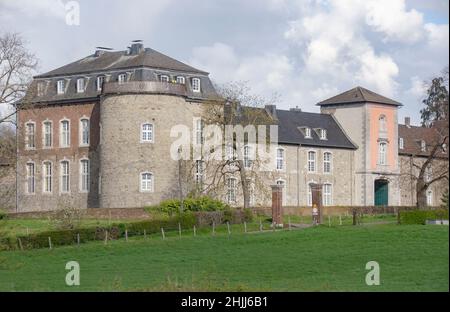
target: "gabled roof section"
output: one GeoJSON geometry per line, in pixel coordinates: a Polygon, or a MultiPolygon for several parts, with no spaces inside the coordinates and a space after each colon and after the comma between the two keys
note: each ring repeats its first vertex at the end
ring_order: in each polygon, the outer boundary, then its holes
{"type": "Polygon", "coordinates": [[[277,110],[278,124],[279,125],[278,134],[280,143],[289,144],[293,144],[305,146],[311,146],[337,148],[353,149],[357,148],[349,139],[335,119],[330,114],[310,113],[298,111],[277,110]],[[314,129],[323,129],[327,130],[327,140],[321,140],[318,135],[318,134],[314,129]],[[305,138],[304,134],[299,130],[304,127],[307,127],[311,129],[311,139],[305,138]]]}
{"type": "Polygon", "coordinates": [[[402,104],[396,101],[381,95],[362,87],[358,86],[358,87],[352,89],[318,103],[317,106],[324,106],[331,105],[346,104],[365,103],[367,102],[398,106],[402,106],[402,104]]]}
{"type": "Polygon", "coordinates": [[[129,68],[144,67],[171,70],[189,73],[208,75],[208,73],[197,69],[181,62],[150,48],[146,48],[138,54],[129,54],[125,51],[105,52],[97,56],[93,54],[79,60],[43,74],[37,76],[34,78],[43,78],[59,76],[63,76],[105,71],[117,70],[129,68]]]}

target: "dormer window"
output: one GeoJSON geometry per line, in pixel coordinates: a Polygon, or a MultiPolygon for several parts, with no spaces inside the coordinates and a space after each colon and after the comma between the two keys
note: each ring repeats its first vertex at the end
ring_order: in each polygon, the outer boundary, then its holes
{"type": "Polygon", "coordinates": [[[323,140],[327,140],[327,130],[325,129],[319,129],[320,139],[323,140]]]}
{"type": "Polygon", "coordinates": [[[103,84],[105,79],[105,76],[98,76],[96,80],[96,90],[98,91],[102,91],[103,84]]]}
{"type": "Polygon", "coordinates": [[[201,86],[200,79],[198,78],[192,78],[192,91],[195,92],[200,92],[201,90],[201,86]]]}
{"type": "Polygon", "coordinates": [[[426,152],[427,148],[426,146],[426,142],[423,140],[421,140],[420,143],[421,148],[421,152],[426,152]]]}
{"type": "Polygon", "coordinates": [[[305,134],[305,138],[312,138],[311,133],[311,128],[306,127],[305,129],[304,127],[305,134]]]}
{"type": "Polygon", "coordinates": [[[170,82],[169,81],[169,76],[165,75],[161,75],[160,77],[160,81],[166,83],[170,82]]]}
{"type": "Polygon", "coordinates": [[[37,87],[37,96],[43,96],[44,94],[44,83],[40,82],[38,82],[37,87]]]}
{"type": "Polygon", "coordinates": [[[178,84],[185,84],[185,77],[181,76],[177,76],[176,81],[178,84]]]}
{"type": "Polygon", "coordinates": [[[62,79],[57,81],[57,94],[64,94],[65,92],[65,80],[62,79]]]}
{"type": "Polygon", "coordinates": [[[78,78],[77,81],[77,93],[83,93],[85,90],[85,79],[83,78],[78,78]]]}
{"type": "Polygon", "coordinates": [[[126,74],[124,73],[120,74],[119,73],[117,80],[119,84],[122,84],[126,82],[126,74]]]}
{"type": "Polygon", "coordinates": [[[381,115],[379,118],[379,131],[381,132],[385,132],[387,131],[386,124],[386,117],[385,115],[381,115]]]}
{"type": "Polygon", "coordinates": [[[442,153],[447,153],[447,144],[445,143],[443,143],[441,147],[442,149],[442,153]]]}
{"type": "Polygon", "coordinates": [[[399,149],[404,149],[404,142],[403,138],[399,138],[399,149]]]}

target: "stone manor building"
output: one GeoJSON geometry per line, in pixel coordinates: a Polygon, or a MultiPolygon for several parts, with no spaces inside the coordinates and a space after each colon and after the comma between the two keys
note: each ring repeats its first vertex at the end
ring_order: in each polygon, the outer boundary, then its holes
{"type": "MultiPolygon", "coordinates": [[[[52,210],[65,203],[84,208],[129,208],[153,205],[165,199],[176,198],[178,193],[178,162],[170,158],[170,148],[174,140],[170,133],[173,126],[182,124],[201,132],[201,117],[208,100],[217,96],[207,72],[192,67],[144,46],[139,42],[134,42],[127,51],[97,50],[91,55],[34,78],[30,90],[31,105],[24,105],[18,115],[19,146],[18,151],[18,211],[52,210]]],[[[408,169],[400,164],[402,158],[427,156],[408,153],[420,142],[423,128],[397,124],[397,113],[402,104],[361,87],[357,87],[319,103],[320,113],[303,112],[299,109],[281,110],[269,105],[264,110],[278,127],[279,137],[273,173],[266,180],[268,195],[272,184],[283,184],[283,205],[297,207],[311,206],[311,183],[323,184],[323,204],[327,206],[382,206],[415,205],[414,183],[401,183],[402,170],[408,169]]],[[[217,195],[234,206],[243,205],[238,177],[225,178],[223,194],[217,195]]],[[[438,205],[446,184],[438,184],[429,193],[429,205],[438,205]]],[[[269,205],[267,198],[252,193],[251,205],[269,205]]],[[[199,165],[196,172],[197,177],[203,174],[199,165]]],[[[444,152],[443,161],[448,161],[448,152],[444,152]]]]}

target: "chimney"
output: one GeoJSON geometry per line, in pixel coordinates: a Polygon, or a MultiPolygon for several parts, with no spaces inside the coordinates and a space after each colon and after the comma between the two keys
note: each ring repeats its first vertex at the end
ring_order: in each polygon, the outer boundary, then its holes
{"type": "Polygon", "coordinates": [[[144,51],[144,46],[142,42],[142,40],[133,40],[131,46],[129,49],[129,54],[132,55],[137,55],[144,51]]]}
{"type": "Polygon", "coordinates": [[[410,117],[405,117],[404,121],[405,125],[409,128],[410,126],[410,117]]]}
{"type": "Polygon", "coordinates": [[[265,105],[265,109],[268,114],[274,119],[279,119],[277,118],[276,105],[265,105]]]}
{"type": "Polygon", "coordinates": [[[111,48],[105,47],[96,47],[96,49],[94,55],[96,57],[98,57],[106,53],[107,52],[112,50],[111,48]]]}
{"type": "Polygon", "coordinates": [[[300,109],[297,105],[295,108],[290,108],[290,111],[295,112],[302,112],[301,107],[300,109]]]}

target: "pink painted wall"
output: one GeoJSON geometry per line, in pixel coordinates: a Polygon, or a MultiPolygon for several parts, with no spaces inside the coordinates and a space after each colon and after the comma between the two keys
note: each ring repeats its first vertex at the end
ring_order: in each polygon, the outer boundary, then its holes
{"type": "Polygon", "coordinates": [[[388,144],[387,151],[387,169],[391,170],[395,170],[395,148],[397,143],[396,141],[395,130],[397,126],[396,116],[396,112],[397,108],[392,106],[377,105],[373,104],[368,107],[368,111],[370,120],[369,130],[370,128],[370,161],[371,169],[376,169],[378,160],[378,153],[379,123],[379,119],[381,115],[385,115],[386,119],[386,124],[388,144]]]}

